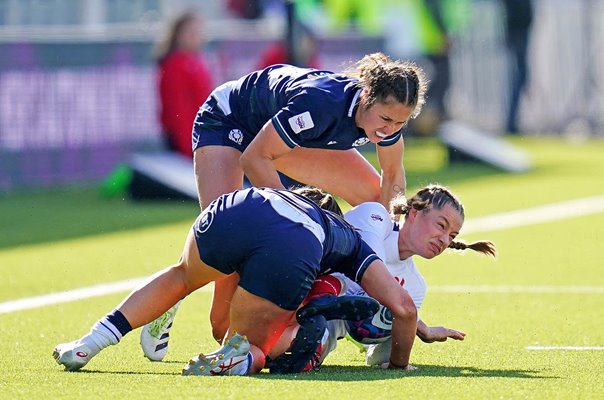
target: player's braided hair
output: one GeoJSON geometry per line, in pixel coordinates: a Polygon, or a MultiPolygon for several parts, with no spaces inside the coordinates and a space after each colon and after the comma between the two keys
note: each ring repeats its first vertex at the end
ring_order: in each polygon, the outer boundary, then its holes
{"type": "MultiPolygon", "coordinates": [[[[426,211],[431,208],[442,209],[447,203],[461,214],[462,219],[466,218],[463,206],[458,198],[447,188],[441,185],[431,184],[420,190],[410,199],[406,199],[404,195],[399,195],[391,202],[390,206],[392,214],[399,217],[404,215],[406,217],[412,208],[421,211],[426,211]]],[[[482,240],[473,243],[467,244],[461,241],[451,241],[448,247],[453,249],[460,250],[470,249],[486,255],[495,257],[496,253],[495,245],[490,241],[482,240]]]]}
{"type": "Polygon", "coordinates": [[[320,189],[315,187],[308,186],[304,186],[295,189],[294,192],[299,194],[307,198],[312,201],[316,204],[321,208],[336,214],[343,217],[343,213],[339,205],[336,200],[331,194],[324,192],[320,189]]]}
{"type": "Polygon", "coordinates": [[[364,100],[364,106],[368,107],[378,102],[385,103],[391,97],[400,103],[413,109],[410,118],[416,118],[425,102],[425,96],[427,89],[427,81],[422,68],[412,62],[398,60],[394,61],[384,54],[379,52],[364,56],[356,65],[356,70],[347,70],[348,74],[359,79],[358,86],[366,90],[367,94],[364,100]]]}

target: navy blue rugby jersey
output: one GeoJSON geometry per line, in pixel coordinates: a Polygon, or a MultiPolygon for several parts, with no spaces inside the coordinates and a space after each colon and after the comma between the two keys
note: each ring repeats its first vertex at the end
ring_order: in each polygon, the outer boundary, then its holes
{"type": "Polygon", "coordinates": [[[309,216],[322,227],[326,237],[323,242],[323,255],[320,265],[320,274],[338,272],[342,273],[354,281],[360,283],[362,277],[371,262],[379,258],[373,250],[361,237],[358,231],[341,217],[321,208],[313,202],[305,197],[291,191],[266,188],[256,188],[252,190],[269,193],[278,196],[291,206],[309,216]]]}
{"type": "MultiPolygon", "coordinates": [[[[248,74],[237,81],[229,99],[232,115],[250,134],[256,135],[268,120],[272,121],[279,135],[290,148],[297,146],[311,148],[318,148],[344,150],[364,145],[369,141],[364,131],[356,126],[354,116],[358,106],[358,97],[362,91],[357,86],[357,80],[346,76],[323,70],[301,68],[283,64],[279,64],[248,74]]],[[[393,145],[402,136],[400,131],[380,141],[381,146],[393,145]]]]}

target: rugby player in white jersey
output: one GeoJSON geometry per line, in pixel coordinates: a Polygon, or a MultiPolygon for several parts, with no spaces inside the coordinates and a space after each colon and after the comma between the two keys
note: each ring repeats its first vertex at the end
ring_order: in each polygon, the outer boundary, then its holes
{"type": "MultiPolygon", "coordinates": [[[[495,247],[490,241],[481,241],[469,244],[454,240],[462,227],[465,211],[459,200],[444,186],[430,185],[408,200],[401,196],[392,202],[390,214],[380,203],[370,202],[361,204],[345,214],[345,219],[359,230],[362,238],[384,262],[392,276],[409,294],[419,312],[426,293],[426,282],[414,263],[412,256],[417,255],[427,259],[438,256],[447,248],[463,250],[468,248],[487,255],[495,256],[495,247]]],[[[367,348],[366,360],[369,365],[386,365],[390,362],[392,314],[386,307],[380,305],[380,310],[374,316],[362,321],[329,320],[321,342],[310,354],[298,354],[294,351],[275,359],[271,371],[283,373],[290,373],[317,370],[327,355],[336,348],[337,340],[348,335],[367,348]]],[[[361,287],[340,273],[319,278],[309,296],[365,294],[361,287]]],[[[444,341],[448,339],[463,340],[466,333],[441,326],[429,326],[418,317],[417,336],[424,342],[444,341]]],[[[299,312],[298,317],[306,317],[299,312]]]]}

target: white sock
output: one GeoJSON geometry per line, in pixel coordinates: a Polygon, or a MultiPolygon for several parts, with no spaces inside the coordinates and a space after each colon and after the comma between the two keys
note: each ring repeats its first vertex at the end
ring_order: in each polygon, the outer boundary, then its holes
{"type": "Polygon", "coordinates": [[[121,340],[122,334],[105,316],[94,324],[88,334],[82,337],[79,341],[85,344],[90,348],[92,355],[95,355],[103,349],[111,345],[117,344],[121,340]]]}

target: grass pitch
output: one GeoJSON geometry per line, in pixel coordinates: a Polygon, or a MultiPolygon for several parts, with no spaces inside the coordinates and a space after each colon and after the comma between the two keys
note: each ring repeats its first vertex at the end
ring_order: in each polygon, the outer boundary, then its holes
{"type": "MultiPolygon", "coordinates": [[[[21,311],[0,314],[0,398],[189,398],[286,399],[389,398],[522,399],[527,398],[604,399],[604,350],[527,350],[528,346],[604,347],[604,258],[600,248],[604,233],[604,212],[587,216],[501,230],[459,236],[465,240],[490,239],[498,245],[499,255],[496,261],[471,253],[461,255],[451,251],[432,261],[415,260],[428,282],[428,294],[420,315],[429,325],[444,325],[467,332],[466,341],[429,344],[416,341],[411,362],[420,368],[415,372],[383,371],[364,366],[364,356],[351,344],[343,340],[319,372],[293,376],[217,377],[180,377],[181,366],[195,353],[214,350],[208,319],[210,292],[200,290],[183,303],[172,331],[170,351],[164,363],[147,362],[138,347],[138,330],[126,336],[120,345],[109,348],[78,373],[64,373],[51,357],[53,345],[84,335],[94,321],[112,309],[127,293],[115,294],[21,311]]],[[[0,197],[0,302],[148,275],[178,259],[187,230],[197,213],[196,203],[134,203],[123,199],[103,200],[91,189],[69,189],[55,192],[0,197]]],[[[431,181],[449,185],[465,204],[467,219],[567,200],[604,194],[604,141],[594,141],[578,144],[551,138],[514,138],[514,143],[529,151],[537,167],[531,172],[517,176],[474,164],[447,166],[443,159],[444,151],[435,141],[407,141],[405,161],[410,191],[431,181]]]]}

